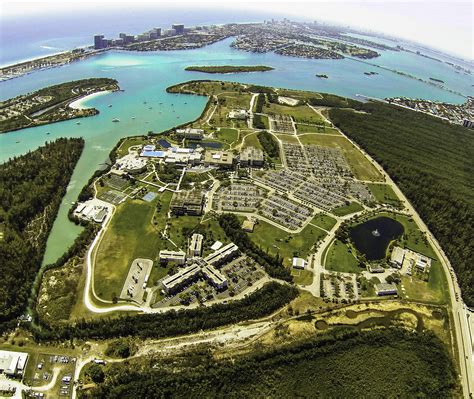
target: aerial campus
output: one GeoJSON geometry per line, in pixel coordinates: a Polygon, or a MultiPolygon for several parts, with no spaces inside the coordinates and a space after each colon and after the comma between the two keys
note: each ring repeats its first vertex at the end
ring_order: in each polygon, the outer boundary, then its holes
{"type": "MultiPolygon", "coordinates": [[[[365,101],[320,92],[238,82],[240,75],[272,73],[273,65],[189,65],[184,70],[203,74],[203,80],[194,78],[168,86],[165,92],[175,98],[204,98],[207,104],[195,120],[180,121],[164,131],[145,131],[119,138],[105,164],[90,177],[73,202],[66,204],[70,225],[81,230],[72,246],[53,264],[41,265],[49,232],[87,139],[59,139],[1,165],[0,241],[5,261],[6,287],[0,298],[9,310],[2,313],[0,347],[0,394],[9,397],[75,398],[114,397],[182,397],[194,388],[191,397],[381,397],[473,397],[473,325],[466,288],[470,283],[452,252],[470,253],[460,247],[468,232],[448,244],[428,205],[435,181],[428,172],[410,175],[419,167],[402,164],[412,155],[428,170],[439,151],[414,151],[403,145],[417,146],[433,134],[452,132],[453,165],[444,172],[438,191],[449,192],[445,173],[456,173],[459,143],[472,138],[474,111],[471,96],[462,104],[398,97],[365,101]],[[29,275],[19,278],[13,270],[22,261],[29,275]],[[341,371],[349,363],[360,367],[360,371],[341,371]],[[343,384],[333,372],[351,375],[343,384]],[[386,128],[391,142],[379,137],[386,128]],[[23,205],[6,192],[22,197],[23,205]],[[25,176],[32,176],[28,184],[21,184],[25,176]]],[[[155,28],[138,36],[122,33],[115,40],[95,35],[93,46],[1,68],[3,81],[95,57],[108,51],[164,51],[197,49],[232,37],[231,47],[243,52],[274,53],[285,57],[340,60],[348,57],[364,60],[379,57],[377,50],[406,51],[403,47],[380,44],[313,23],[294,23],[287,19],[262,23],[186,27],[175,23],[168,29],[155,28]]],[[[69,121],[78,127],[102,111],[81,105],[82,99],[122,92],[120,79],[97,77],[55,84],[5,100],[0,104],[0,134],[69,121]]],[[[441,80],[429,79],[422,83],[452,92],[441,80]]],[[[111,129],[126,122],[119,113],[108,121],[111,129]]],[[[331,79],[330,75],[314,72],[315,79],[331,79]]],[[[154,112],[150,100],[143,100],[143,107],[154,112]]],[[[432,207],[445,208],[451,204],[437,202],[432,207]]],[[[461,219],[469,226],[468,210],[461,219]]],[[[456,71],[471,73],[454,64],[456,71]]],[[[464,192],[470,200],[469,182],[464,192]]],[[[366,72],[367,80],[378,72],[366,72]]]]}

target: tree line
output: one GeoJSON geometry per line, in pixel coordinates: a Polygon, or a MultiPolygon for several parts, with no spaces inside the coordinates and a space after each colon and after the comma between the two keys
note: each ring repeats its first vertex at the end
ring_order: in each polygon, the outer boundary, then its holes
{"type": "Polygon", "coordinates": [[[7,323],[21,314],[25,309],[33,282],[42,262],[47,240],[75,166],[83,150],[84,142],[82,138],[60,138],[24,155],[11,159],[0,166],[0,231],[3,235],[0,239],[0,274],[2,278],[0,289],[0,324],[7,323]]]}

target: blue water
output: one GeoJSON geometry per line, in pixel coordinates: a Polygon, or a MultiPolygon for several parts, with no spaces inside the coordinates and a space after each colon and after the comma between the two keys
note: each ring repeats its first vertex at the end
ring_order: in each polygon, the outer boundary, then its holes
{"type": "MultiPolygon", "coordinates": [[[[78,126],[74,120],[9,133],[0,135],[0,162],[37,148],[47,140],[65,136],[84,137],[86,142],[84,153],[79,161],[48,242],[44,263],[55,261],[73,241],[80,229],[67,221],[67,211],[83,186],[96,169],[105,162],[110,151],[121,137],[143,134],[149,131],[160,131],[199,117],[207,100],[202,97],[166,93],[166,87],[179,82],[194,79],[209,79],[211,75],[183,70],[188,65],[243,65],[268,65],[274,67],[274,71],[216,76],[211,78],[273,86],[334,93],[352,97],[360,94],[372,97],[407,96],[459,103],[464,102],[465,98],[430,85],[379,69],[379,75],[368,77],[363,73],[375,67],[349,59],[339,60],[306,60],[270,54],[257,54],[242,52],[229,47],[232,38],[201,49],[152,53],[112,51],[86,60],[58,68],[37,72],[12,80],[0,83],[0,99],[5,99],[52,84],[89,77],[109,77],[117,79],[123,91],[97,97],[87,103],[100,111],[100,115],[81,119],[78,126]],[[318,79],[316,73],[326,73],[330,79],[318,79]],[[113,118],[119,118],[121,123],[112,123],[113,118]]],[[[407,54],[384,52],[383,56],[373,62],[417,72],[425,77],[434,75],[465,95],[472,94],[469,80],[465,77],[456,75],[453,70],[440,67],[439,63],[407,54]]]]}

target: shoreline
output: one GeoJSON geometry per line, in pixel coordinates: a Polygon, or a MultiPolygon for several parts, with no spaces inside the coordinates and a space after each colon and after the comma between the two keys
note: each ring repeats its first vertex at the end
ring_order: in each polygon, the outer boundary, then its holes
{"type": "Polygon", "coordinates": [[[101,91],[89,94],[74,101],[68,104],[68,107],[79,110],[87,109],[94,108],[92,107],[86,106],[85,103],[97,97],[107,94],[112,93],[112,91],[110,90],[104,90],[106,91],[101,91]]]}

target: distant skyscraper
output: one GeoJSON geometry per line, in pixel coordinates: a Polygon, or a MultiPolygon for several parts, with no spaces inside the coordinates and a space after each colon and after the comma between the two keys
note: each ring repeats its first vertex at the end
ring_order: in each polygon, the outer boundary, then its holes
{"type": "Polygon", "coordinates": [[[106,47],[106,40],[104,39],[104,35],[95,35],[94,38],[94,48],[97,49],[101,49],[106,47]]]}
{"type": "Polygon", "coordinates": [[[183,34],[184,32],[184,24],[173,24],[172,27],[176,32],[176,34],[183,34]]]}

